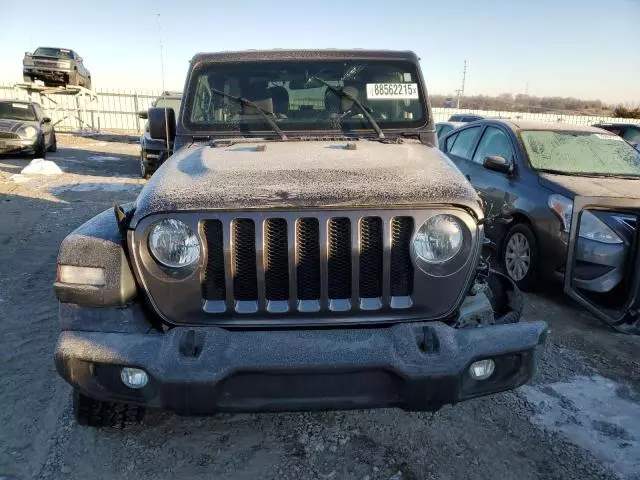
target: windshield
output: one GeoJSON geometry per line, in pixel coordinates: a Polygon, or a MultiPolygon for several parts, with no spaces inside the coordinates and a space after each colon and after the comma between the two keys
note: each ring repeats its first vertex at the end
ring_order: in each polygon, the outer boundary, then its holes
{"type": "Polygon", "coordinates": [[[195,69],[183,120],[188,129],[195,130],[236,131],[245,134],[256,133],[274,135],[273,131],[254,109],[227,96],[216,94],[215,90],[252,101],[275,120],[282,131],[339,130],[372,135],[377,135],[368,116],[382,129],[412,129],[426,124],[426,111],[415,64],[407,61],[385,60],[355,60],[350,61],[317,61],[271,62],[215,65],[205,64],[195,69]],[[349,96],[356,98],[366,110],[366,114],[353,100],[349,96]]]}
{"type": "Polygon", "coordinates": [[[36,121],[36,114],[32,105],[26,103],[10,102],[0,102],[0,119],[5,119],[27,121],[36,121]]]}
{"type": "Polygon", "coordinates": [[[35,56],[46,56],[59,58],[64,59],[72,59],[71,51],[66,49],[53,48],[43,47],[39,47],[34,53],[35,56]]]}
{"type": "Polygon", "coordinates": [[[534,169],[550,170],[568,174],[623,175],[640,176],[640,154],[621,138],[614,135],[583,132],[557,131],[538,130],[534,131],[524,131],[520,134],[531,164],[534,169]]]}
{"type": "Polygon", "coordinates": [[[155,107],[164,108],[172,108],[177,116],[179,112],[181,103],[181,98],[171,97],[159,97],[155,103],[155,107]]]}

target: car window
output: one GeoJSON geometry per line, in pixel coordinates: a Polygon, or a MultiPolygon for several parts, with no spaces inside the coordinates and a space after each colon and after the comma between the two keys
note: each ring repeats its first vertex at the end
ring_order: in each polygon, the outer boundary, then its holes
{"type": "Polygon", "coordinates": [[[500,156],[512,162],[514,158],[514,154],[511,143],[506,133],[499,128],[488,126],[483,134],[473,158],[474,163],[483,164],[484,160],[487,156],[500,156]]]}
{"type": "Polygon", "coordinates": [[[458,136],[458,134],[456,134],[446,139],[446,146],[445,151],[449,152],[450,151],[458,136]]]}
{"type": "Polygon", "coordinates": [[[628,128],[627,128],[622,137],[629,142],[633,144],[640,144],[640,128],[632,127],[628,128]]]}
{"type": "Polygon", "coordinates": [[[473,127],[461,131],[450,149],[448,149],[450,153],[459,157],[467,159],[471,159],[471,151],[481,128],[479,127],[473,127]]]}
{"type": "Polygon", "coordinates": [[[445,135],[451,131],[452,129],[453,131],[453,127],[449,125],[439,125],[438,128],[437,135],[439,138],[445,135]]]}

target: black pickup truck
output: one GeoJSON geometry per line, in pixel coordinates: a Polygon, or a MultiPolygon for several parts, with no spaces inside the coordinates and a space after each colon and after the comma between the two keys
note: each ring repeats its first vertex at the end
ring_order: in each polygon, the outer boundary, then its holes
{"type": "Polygon", "coordinates": [[[484,216],[476,191],[438,148],[431,108],[416,54],[404,51],[330,50],[201,53],[192,59],[180,112],[167,108],[149,109],[149,136],[174,142],[174,153],[144,187],[136,202],[103,212],[71,233],[60,245],[55,288],[60,304],[61,332],[54,357],[59,374],[73,386],[75,418],[85,426],[118,426],[141,419],[146,407],[161,408],[192,416],[225,411],[276,411],[397,407],[409,410],[437,410],[440,406],[515,388],[530,379],[548,331],[544,321],[520,322],[523,297],[510,279],[491,270],[481,256],[484,216]]]}

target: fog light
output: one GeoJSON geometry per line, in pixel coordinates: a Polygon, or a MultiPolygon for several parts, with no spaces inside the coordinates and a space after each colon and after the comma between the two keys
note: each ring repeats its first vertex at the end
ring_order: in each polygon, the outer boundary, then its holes
{"type": "Polygon", "coordinates": [[[470,376],[475,380],[479,381],[488,379],[493,373],[495,369],[495,364],[494,360],[490,359],[485,359],[472,363],[469,369],[470,376]]]}
{"type": "Polygon", "coordinates": [[[121,371],[121,379],[124,384],[128,387],[134,389],[138,389],[142,388],[147,385],[148,381],[148,377],[147,373],[143,370],[137,368],[125,367],[121,371]]]}

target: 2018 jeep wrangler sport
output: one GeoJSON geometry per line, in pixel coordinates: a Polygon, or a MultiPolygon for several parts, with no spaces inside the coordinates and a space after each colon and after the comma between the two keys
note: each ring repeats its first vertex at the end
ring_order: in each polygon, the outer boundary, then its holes
{"type": "Polygon", "coordinates": [[[58,372],[74,387],[74,411],[79,424],[95,426],[118,426],[141,419],[146,406],[194,415],[228,411],[269,411],[366,408],[394,406],[410,410],[434,410],[446,404],[514,388],[530,379],[547,331],[545,322],[520,322],[522,295],[507,278],[491,270],[481,256],[484,217],[476,192],[448,159],[438,151],[431,110],[417,57],[411,52],[371,51],[290,51],[279,50],[198,54],[191,60],[181,110],[150,109],[150,135],[175,143],[174,153],[145,186],[135,203],[101,213],[70,234],[60,246],[55,287],[60,304],[61,332],[55,355],[58,372]]]}

